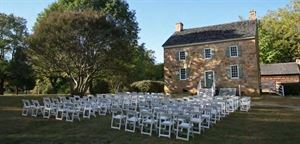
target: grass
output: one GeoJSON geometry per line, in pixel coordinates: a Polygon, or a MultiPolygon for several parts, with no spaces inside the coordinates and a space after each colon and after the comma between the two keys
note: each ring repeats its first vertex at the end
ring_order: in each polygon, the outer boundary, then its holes
{"type": "Polygon", "coordinates": [[[130,133],[126,132],[122,129],[121,131],[110,129],[110,116],[97,116],[96,118],[88,119],[82,119],[82,121],[71,123],[63,121],[58,121],[54,119],[44,119],[40,117],[36,118],[30,117],[21,117],[21,99],[42,99],[42,97],[7,96],[0,96],[0,144],[9,143],[50,143],[48,144],[57,143],[119,143],[123,144],[140,143],[148,144],[157,143],[197,143],[208,144],[213,143],[231,144],[236,143],[251,144],[255,143],[256,144],[280,143],[291,144],[300,142],[300,106],[300,98],[265,97],[260,99],[256,99],[254,103],[261,103],[260,105],[254,106],[252,108],[248,113],[239,111],[232,114],[219,122],[210,129],[199,135],[197,135],[188,142],[177,140],[174,137],[170,139],[166,138],[158,138],[156,134],[152,136],[141,135],[140,133],[130,133]],[[277,106],[278,105],[291,105],[295,107],[294,108],[277,106]],[[268,104],[265,106],[261,105],[261,104],[268,104]],[[277,104],[274,106],[271,104],[277,104]]]}

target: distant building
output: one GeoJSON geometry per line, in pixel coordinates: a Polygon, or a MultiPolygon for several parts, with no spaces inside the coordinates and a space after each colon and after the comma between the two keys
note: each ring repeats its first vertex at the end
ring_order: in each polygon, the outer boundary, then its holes
{"type": "Polygon", "coordinates": [[[250,11],[249,16],[249,20],[236,22],[189,29],[184,29],[182,23],[177,23],[175,33],[173,33],[163,45],[164,49],[164,66],[165,92],[168,93],[181,93],[187,91],[191,93],[196,93],[198,90],[198,86],[200,83],[202,88],[209,88],[214,85],[218,88],[238,88],[240,84],[242,94],[252,96],[256,96],[260,95],[260,77],[259,56],[257,38],[257,28],[256,11],[250,11]]]}
{"type": "Polygon", "coordinates": [[[300,59],[297,59],[296,62],[282,63],[266,64],[262,64],[260,65],[261,73],[261,82],[264,83],[271,83],[269,82],[278,83],[300,83],[300,59]]]}

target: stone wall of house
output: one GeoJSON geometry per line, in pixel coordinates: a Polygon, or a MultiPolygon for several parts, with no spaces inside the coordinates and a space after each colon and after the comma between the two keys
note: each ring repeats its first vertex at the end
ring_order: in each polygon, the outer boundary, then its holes
{"type": "Polygon", "coordinates": [[[196,93],[199,81],[204,79],[204,72],[209,70],[213,70],[215,72],[216,86],[218,88],[224,87],[237,88],[241,85],[241,90],[242,94],[250,96],[260,96],[259,84],[260,86],[260,78],[259,61],[258,49],[254,38],[252,39],[242,40],[238,40],[206,44],[201,44],[189,46],[176,47],[172,48],[164,48],[164,78],[166,83],[165,88],[165,93],[181,93],[184,91],[188,91],[191,93],[196,93]],[[242,77],[239,79],[231,79],[228,77],[227,70],[229,66],[235,64],[240,65],[242,72],[242,77]],[[241,56],[237,57],[227,57],[226,52],[227,48],[233,45],[238,45],[241,50],[241,56]],[[214,52],[212,59],[205,60],[203,56],[203,52],[204,48],[212,48],[214,52]],[[188,68],[189,72],[187,80],[179,80],[179,72],[180,68],[188,68]],[[176,55],[180,51],[186,51],[188,54],[187,59],[183,61],[177,60],[176,55]]]}
{"type": "Polygon", "coordinates": [[[261,82],[266,83],[270,82],[279,83],[300,83],[300,75],[278,75],[270,76],[262,75],[261,78],[261,82]]]}

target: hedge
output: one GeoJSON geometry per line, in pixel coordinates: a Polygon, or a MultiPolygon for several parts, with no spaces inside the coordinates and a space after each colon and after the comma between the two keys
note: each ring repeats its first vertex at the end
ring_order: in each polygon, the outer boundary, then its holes
{"type": "Polygon", "coordinates": [[[145,80],[141,80],[143,81],[138,81],[134,82],[130,85],[131,89],[131,91],[142,92],[151,92],[160,93],[164,91],[164,83],[163,81],[159,81],[145,80]]]}

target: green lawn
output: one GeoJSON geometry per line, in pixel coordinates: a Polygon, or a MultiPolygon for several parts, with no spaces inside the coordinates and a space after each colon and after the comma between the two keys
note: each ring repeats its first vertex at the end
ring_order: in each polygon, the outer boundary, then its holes
{"type": "MultiPolygon", "coordinates": [[[[170,139],[164,138],[158,138],[156,134],[152,136],[141,135],[140,133],[130,133],[123,131],[114,130],[110,128],[110,116],[98,116],[97,118],[85,119],[79,122],[77,121],[73,123],[62,121],[58,121],[54,119],[48,119],[28,117],[21,117],[21,98],[32,99],[41,99],[41,97],[27,97],[21,96],[17,97],[13,96],[0,96],[0,144],[9,143],[79,143],[129,143],[127,144],[136,143],[152,144],[157,143],[188,143],[180,140],[176,140],[174,136],[170,139]]],[[[222,120],[211,128],[200,135],[197,135],[188,142],[191,143],[202,143],[200,144],[211,143],[229,144],[236,143],[248,144],[286,143],[300,143],[300,98],[263,97],[265,98],[254,100],[258,105],[253,107],[248,113],[244,112],[236,112],[222,120]],[[262,104],[266,104],[268,106],[263,106],[262,104]]]]}

